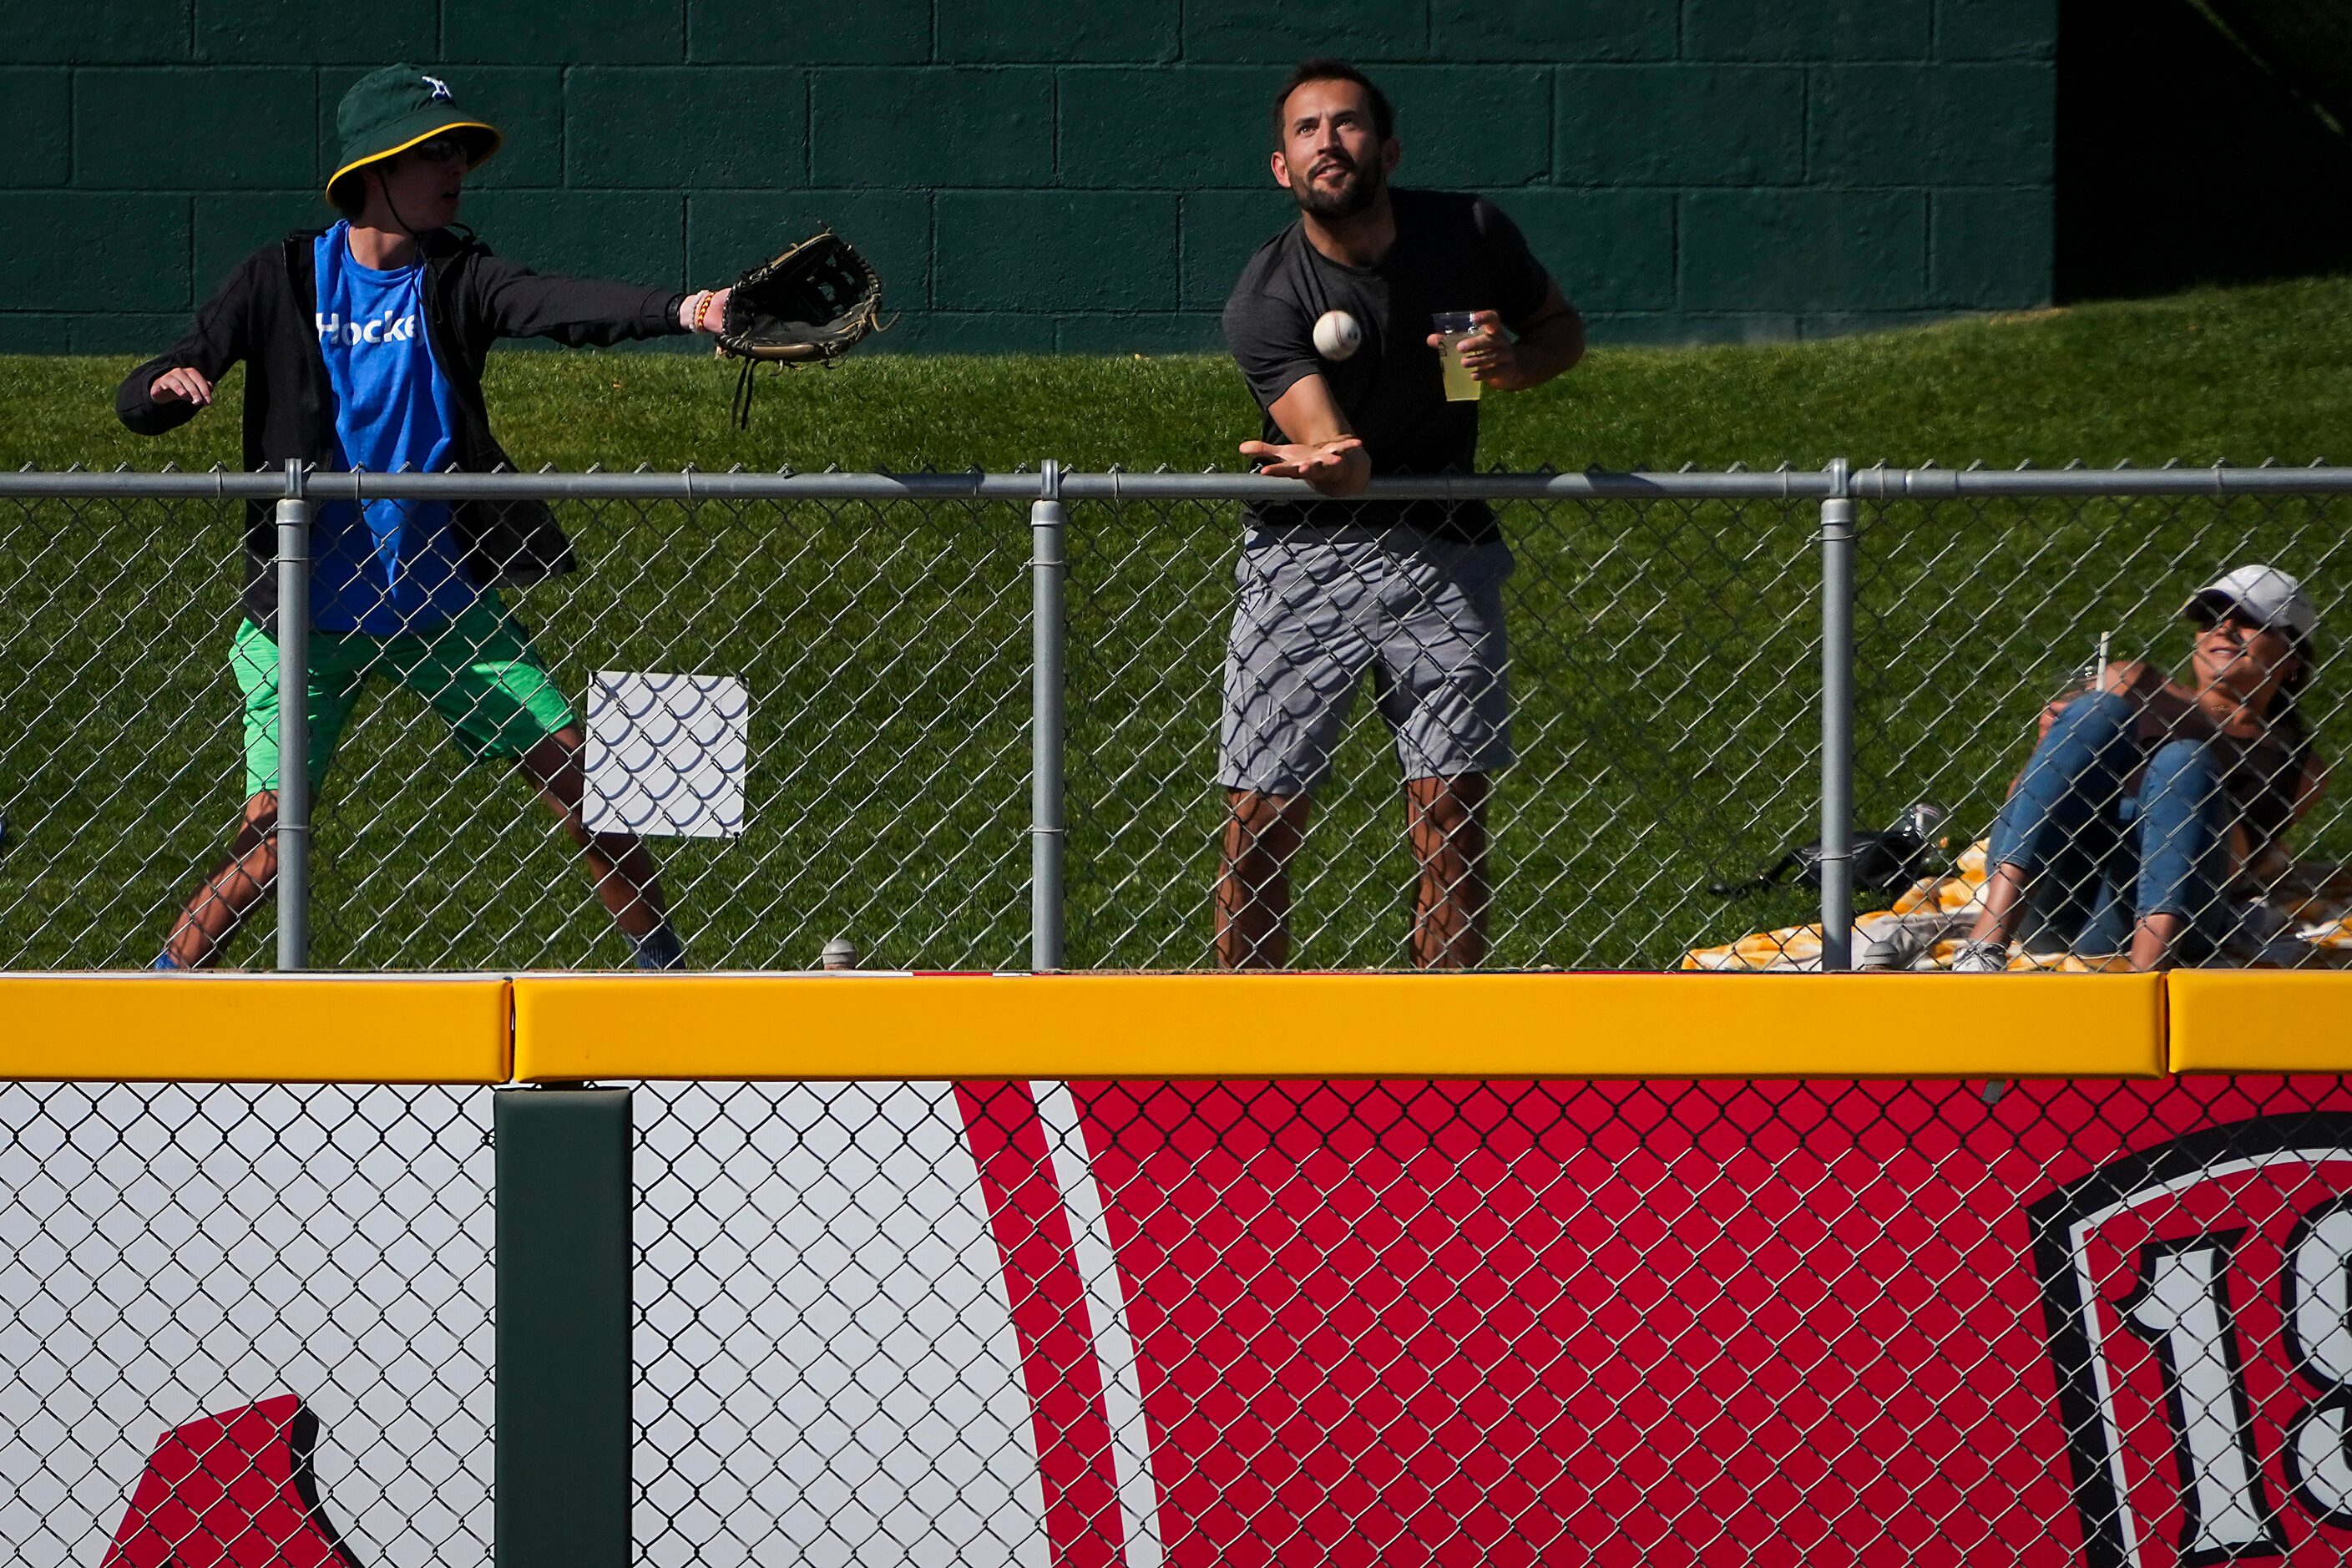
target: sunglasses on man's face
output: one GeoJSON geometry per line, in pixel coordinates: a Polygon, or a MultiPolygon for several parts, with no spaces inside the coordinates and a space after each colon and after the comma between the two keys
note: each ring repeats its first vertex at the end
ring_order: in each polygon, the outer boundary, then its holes
{"type": "Polygon", "coordinates": [[[463,142],[454,137],[435,137],[408,150],[418,159],[427,163],[439,164],[466,159],[466,150],[463,142]]]}

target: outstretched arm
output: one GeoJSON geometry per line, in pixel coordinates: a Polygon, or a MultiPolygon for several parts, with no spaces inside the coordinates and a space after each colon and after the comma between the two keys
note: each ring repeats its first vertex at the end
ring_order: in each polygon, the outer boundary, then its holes
{"type": "Polygon", "coordinates": [[[491,335],[499,337],[545,337],[572,346],[605,346],[624,341],[657,337],[692,330],[691,321],[681,321],[685,306],[672,307],[672,289],[541,273],[500,257],[484,255],[476,263],[474,281],[491,335]]]}
{"type": "Polygon", "coordinates": [[[1370,456],[1351,430],[1322,375],[1313,374],[1299,380],[1273,403],[1267,412],[1288,440],[1279,444],[1255,440],[1242,443],[1239,449],[1244,455],[1269,459],[1258,471],[1270,477],[1303,479],[1324,494],[1339,497],[1360,494],[1370,477],[1370,456]]]}

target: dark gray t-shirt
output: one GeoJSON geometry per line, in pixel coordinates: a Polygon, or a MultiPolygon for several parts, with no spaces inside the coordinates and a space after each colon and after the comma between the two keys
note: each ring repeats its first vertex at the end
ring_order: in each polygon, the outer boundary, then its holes
{"type": "MultiPolygon", "coordinates": [[[[1548,296],[1551,281],[1510,219],[1484,196],[1395,188],[1391,193],[1398,236],[1389,254],[1374,268],[1350,268],[1322,256],[1297,220],[1255,252],[1223,310],[1223,325],[1229,348],[1263,410],[1308,374],[1321,374],[1369,452],[1374,475],[1465,473],[1475,468],[1478,404],[1444,400],[1438,352],[1426,342],[1434,312],[1495,310],[1515,332],[1531,321],[1548,296]],[[1361,348],[1345,362],[1324,361],[1311,341],[1315,321],[1335,308],[1353,315],[1364,331],[1361,348]]],[[[1252,525],[1408,522],[1442,536],[1483,541],[1495,536],[1493,512],[1482,502],[1329,502],[1253,506],[1252,525]]],[[[1267,414],[1262,438],[1274,443],[1288,439],[1267,414]]]]}

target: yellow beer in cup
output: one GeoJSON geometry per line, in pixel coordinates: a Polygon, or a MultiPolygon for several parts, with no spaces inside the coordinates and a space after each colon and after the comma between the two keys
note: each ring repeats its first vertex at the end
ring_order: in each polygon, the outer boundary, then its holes
{"type": "Polygon", "coordinates": [[[1460,344],[1476,331],[1474,312],[1439,312],[1433,316],[1433,329],[1443,339],[1440,349],[1445,398],[1449,401],[1478,401],[1482,395],[1482,384],[1473,377],[1460,358],[1460,344]]]}

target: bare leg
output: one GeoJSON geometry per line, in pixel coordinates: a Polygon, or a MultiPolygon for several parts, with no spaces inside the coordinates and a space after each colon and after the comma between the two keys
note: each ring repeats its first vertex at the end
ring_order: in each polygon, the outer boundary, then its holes
{"type": "Polygon", "coordinates": [[[1286,922],[1291,905],[1286,867],[1300,847],[1310,816],[1309,798],[1234,791],[1230,793],[1231,815],[1223,836],[1222,861],[1213,903],[1213,941],[1217,965],[1226,969],[1279,968],[1288,958],[1286,922]]]}
{"type": "Polygon", "coordinates": [[[192,969],[211,965],[243,920],[272,892],[278,867],[276,837],[278,799],[275,791],[265,791],[248,799],[227,856],[191,892],[167,940],[165,951],[179,967],[192,969]]]}
{"type": "Polygon", "coordinates": [[[639,837],[629,834],[591,834],[583,820],[584,738],[576,726],[568,726],[531,747],[517,760],[520,770],[537,785],[544,802],[561,819],[586,861],[597,896],[625,933],[635,939],[650,934],[666,922],[668,914],[654,859],[639,837]]]}
{"type": "MultiPolygon", "coordinates": [[[[1984,907],[1970,931],[1970,941],[1998,942],[2005,948],[2012,939],[2023,905],[2025,885],[2022,872],[2016,867],[2005,865],[1995,868],[1985,883],[1984,907]]],[[[2134,926],[2128,955],[2134,969],[2147,971],[2169,967],[2171,949],[2189,923],[2179,916],[2159,912],[2138,921],[2134,926]]]]}
{"type": "Polygon", "coordinates": [[[2159,912],[2143,918],[2135,924],[2129,952],[2132,967],[2142,972],[2170,968],[2172,946],[2188,929],[2188,920],[2177,914],[2159,912]]]}
{"type": "Polygon", "coordinates": [[[2023,916],[2026,884],[2025,874],[2020,867],[2005,864],[1991,868],[1984,885],[1983,908],[1970,930],[1970,942],[1996,942],[2006,949],[2014,938],[2016,927],[2023,916]]]}
{"type": "Polygon", "coordinates": [[[1487,953],[1486,923],[1490,896],[1485,872],[1487,836],[1484,818],[1491,784],[1486,773],[1467,773],[1453,777],[1407,780],[1408,838],[1420,868],[1412,933],[1412,962],[1423,969],[1474,969],[1485,962],[1487,953]]]}

